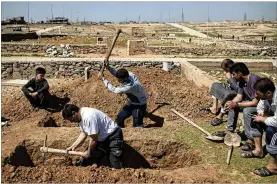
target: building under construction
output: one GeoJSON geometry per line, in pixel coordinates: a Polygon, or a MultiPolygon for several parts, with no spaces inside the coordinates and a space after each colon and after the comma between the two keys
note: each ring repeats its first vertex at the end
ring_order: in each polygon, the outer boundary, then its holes
{"type": "Polygon", "coordinates": [[[26,23],[23,16],[18,16],[20,17],[15,17],[1,21],[2,26],[3,25],[14,24],[26,24],[26,23]]]}
{"type": "Polygon", "coordinates": [[[56,17],[52,19],[46,21],[46,23],[51,24],[69,24],[69,19],[64,17],[56,17]]]}

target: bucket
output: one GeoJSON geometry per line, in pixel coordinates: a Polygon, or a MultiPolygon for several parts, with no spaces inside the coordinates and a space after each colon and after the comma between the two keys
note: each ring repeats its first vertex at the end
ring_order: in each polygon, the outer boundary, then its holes
{"type": "Polygon", "coordinates": [[[85,81],[87,81],[89,77],[89,73],[88,69],[90,68],[86,67],[85,68],[84,72],[85,76],[85,81]]]}
{"type": "Polygon", "coordinates": [[[163,62],[163,68],[161,68],[165,71],[169,71],[171,68],[171,67],[170,63],[166,62],[163,62]]]}

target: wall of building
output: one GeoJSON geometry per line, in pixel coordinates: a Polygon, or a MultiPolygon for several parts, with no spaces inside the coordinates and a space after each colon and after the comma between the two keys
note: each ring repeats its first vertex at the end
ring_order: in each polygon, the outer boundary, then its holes
{"type": "Polygon", "coordinates": [[[128,50],[129,55],[149,54],[152,55],[176,55],[183,54],[181,55],[203,56],[226,56],[230,57],[251,56],[263,56],[276,57],[277,55],[277,47],[266,48],[262,49],[230,49],[212,48],[208,47],[200,48],[192,48],[173,46],[154,46],[146,45],[145,41],[139,40],[128,40],[128,50]]]}
{"type": "Polygon", "coordinates": [[[127,53],[130,57],[132,55],[136,55],[145,54],[146,52],[146,44],[144,40],[128,40],[127,45],[127,53]]]}
{"type": "MultiPolygon", "coordinates": [[[[14,43],[1,43],[1,50],[4,54],[5,52],[20,53],[26,53],[24,52],[33,53],[45,53],[45,51],[49,48],[53,46],[53,45],[40,44],[36,44],[14,43]]],[[[70,44],[70,48],[74,51],[75,54],[104,54],[106,53],[108,49],[107,45],[101,45],[81,44],[70,44]]]]}
{"type": "MultiPolygon", "coordinates": [[[[89,72],[99,72],[102,65],[102,61],[97,60],[93,61],[93,60],[72,60],[72,58],[63,58],[63,60],[53,61],[46,60],[34,61],[2,61],[1,66],[2,75],[1,76],[2,79],[29,79],[35,76],[35,69],[38,67],[43,67],[47,70],[46,78],[60,78],[71,77],[75,78],[84,76],[84,71],[87,66],[89,72]]],[[[116,68],[120,68],[122,67],[126,68],[131,67],[154,68],[162,68],[164,62],[160,61],[129,61],[123,59],[119,61],[110,61],[110,65],[116,68]]],[[[172,70],[177,70],[177,72],[180,72],[180,66],[172,63],[174,62],[169,62],[172,66],[172,70]]]]}
{"type": "Polygon", "coordinates": [[[35,32],[21,33],[15,33],[9,32],[11,33],[2,33],[1,36],[1,40],[2,42],[15,41],[20,41],[26,39],[38,39],[38,37],[36,33],[35,32]]]}
{"type": "Polygon", "coordinates": [[[167,55],[176,55],[180,54],[198,56],[226,56],[230,57],[235,56],[260,56],[260,55],[272,57],[276,57],[277,55],[277,48],[257,49],[229,49],[211,48],[205,47],[207,48],[188,48],[184,47],[168,46],[147,46],[146,51],[148,54],[167,55]]]}

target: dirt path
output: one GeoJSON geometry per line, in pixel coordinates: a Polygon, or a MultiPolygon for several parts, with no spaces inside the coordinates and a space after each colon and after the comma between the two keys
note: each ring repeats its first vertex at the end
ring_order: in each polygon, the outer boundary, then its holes
{"type": "Polygon", "coordinates": [[[187,27],[176,23],[167,23],[167,24],[172,26],[176,28],[182,29],[184,31],[188,34],[199,37],[204,38],[211,38],[205,34],[204,34],[200,32],[187,27]]]}
{"type": "Polygon", "coordinates": [[[43,33],[48,32],[53,30],[62,28],[64,26],[54,26],[56,27],[52,27],[43,29],[36,31],[37,35],[41,35],[43,33]]]}

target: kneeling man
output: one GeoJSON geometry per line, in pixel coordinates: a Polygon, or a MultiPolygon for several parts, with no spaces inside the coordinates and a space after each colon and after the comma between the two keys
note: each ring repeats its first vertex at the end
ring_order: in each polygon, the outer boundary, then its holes
{"type": "Polygon", "coordinates": [[[82,157],[85,157],[81,163],[82,166],[90,165],[94,163],[98,163],[103,156],[108,155],[112,169],[113,168],[119,169],[122,168],[122,164],[121,159],[123,143],[123,134],[121,128],[109,117],[104,113],[98,110],[93,108],[83,107],[79,108],[78,106],[71,104],[67,104],[62,111],[63,118],[72,122],[76,122],[80,127],[81,132],[79,136],[75,142],[66,150],[73,151],[82,144],[87,137],[89,137],[89,143],[87,151],[83,153],[82,157]]]}

